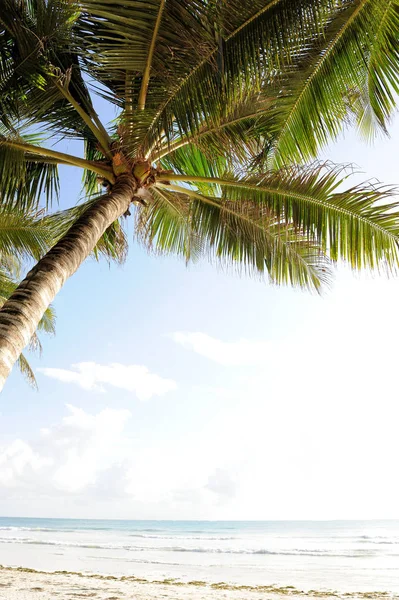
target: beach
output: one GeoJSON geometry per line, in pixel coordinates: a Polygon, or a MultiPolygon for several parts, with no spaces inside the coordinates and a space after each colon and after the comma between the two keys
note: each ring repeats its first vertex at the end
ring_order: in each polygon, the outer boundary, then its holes
{"type": "Polygon", "coordinates": [[[51,519],[0,519],[0,600],[67,598],[94,598],[99,600],[150,599],[155,598],[205,600],[230,599],[293,598],[399,599],[399,522],[292,522],[119,521],[51,519]]]}
{"type": "Polygon", "coordinates": [[[184,583],[170,580],[158,581],[149,581],[126,577],[117,578],[113,576],[95,575],[85,575],[80,573],[64,572],[47,573],[26,569],[17,569],[0,567],[0,598],[10,600],[27,600],[33,598],[48,600],[55,598],[91,598],[99,600],[125,600],[134,598],[138,600],[152,600],[156,598],[198,600],[214,600],[226,598],[241,600],[265,598],[275,599],[292,598],[316,598],[320,599],[343,598],[356,600],[385,599],[395,599],[399,596],[388,592],[370,593],[371,592],[342,594],[338,592],[302,591],[289,586],[284,588],[269,586],[237,586],[220,583],[211,584],[204,582],[195,581],[184,583]]]}

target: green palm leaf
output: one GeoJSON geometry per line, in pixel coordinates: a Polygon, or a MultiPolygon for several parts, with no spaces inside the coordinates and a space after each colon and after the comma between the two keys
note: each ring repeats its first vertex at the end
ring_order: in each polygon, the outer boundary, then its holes
{"type": "Polygon", "coordinates": [[[375,42],[370,52],[367,76],[367,100],[373,112],[381,127],[385,128],[387,121],[392,114],[396,104],[395,95],[399,94],[399,77],[397,67],[399,60],[399,52],[398,48],[399,34],[399,3],[394,0],[380,4],[378,25],[374,32],[375,42]]]}
{"type": "Polygon", "coordinates": [[[55,331],[56,315],[54,308],[50,305],[46,310],[42,318],[39,323],[38,327],[38,331],[45,332],[43,333],[55,335],[55,331]]]}
{"type": "Polygon", "coordinates": [[[58,197],[59,188],[58,165],[47,162],[39,162],[35,156],[27,154],[21,148],[9,146],[9,143],[26,143],[31,141],[31,136],[22,137],[18,136],[11,137],[2,136],[0,130],[0,190],[3,206],[10,207],[16,206],[20,210],[26,210],[30,211],[37,208],[43,199],[48,206],[58,197]]]}
{"type": "Polygon", "coordinates": [[[290,226],[279,224],[270,212],[259,207],[258,203],[248,202],[241,204],[214,197],[208,197],[180,187],[164,185],[151,191],[156,199],[146,207],[140,207],[136,221],[136,228],[138,236],[148,247],[162,253],[176,253],[182,255],[186,261],[192,261],[204,257],[225,267],[233,267],[239,272],[261,276],[266,274],[272,283],[298,285],[313,290],[319,291],[322,285],[328,283],[331,275],[329,262],[315,243],[311,243],[290,226]]]}
{"type": "Polygon", "coordinates": [[[139,240],[149,249],[161,254],[176,254],[182,256],[187,262],[199,259],[204,253],[204,242],[199,234],[194,229],[191,222],[191,204],[187,196],[173,193],[161,188],[151,188],[152,201],[138,207],[135,213],[136,227],[136,234],[139,240]]]}
{"type": "Polygon", "coordinates": [[[380,185],[363,184],[343,191],[339,191],[346,177],[341,168],[319,165],[305,168],[293,167],[268,172],[262,175],[252,175],[243,179],[202,177],[186,175],[168,175],[169,180],[182,180],[192,184],[200,183],[202,187],[207,184],[211,187],[217,185],[222,187],[225,197],[239,204],[248,201],[263,204],[271,210],[278,220],[291,225],[309,240],[317,244],[334,262],[340,259],[348,261],[355,269],[366,267],[396,271],[399,255],[399,214],[396,203],[383,204],[392,197],[393,190],[380,185]]]}
{"type": "Polygon", "coordinates": [[[5,256],[12,256],[16,259],[22,260],[29,257],[33,257],[37,260],[45,253],[54,240],[52,232],[43,216],[43,213],[31,214],[18,210],[2,209],[0,210],[0,259],[2,264],[5,256]]]}
{"type": "Polygon", "coordinates": [[[24,354],[20,354],[20,355],[17,361],[17,365],[21,373],[25,378],[28,384],[33,388],[37,390],[38,388],[37,383],[34,372],[24,354]]]}
{"type": "Polygon", "coordinates": [[[110,141],[94,110],[90,95],[82,74],[78,56],[74,50],[74,34],[73,29],[78,13],[76,4],[65,0],[39,0],[34,3],[20,3],[13,0],[4,0],[4,8],[0,16],[0,60],[4,66],[0,70],[0,91],[4,89],[4,105],[6,116],[2,123],[12,130],[12,120],[24,120],[25,124],[33,126],[43,125],[47,134],[52,130],[59,136],[67,135],[94,141],[99,140],[106,152],[110,141]]]}
{"type": "Polygon", "coordinates": [[[393,104],[392,92],[397,84],[394,74],[398,67],[399,56],[392,40],[392,28],[397,32],[397,2],[389,0],[374,3],[370,0],[357,0],[345,3],[344,11],[332,21],[320,43],[306,58],[298,75],[288,79],[282,100],[286,107],[277,119],[279,132],[274,141],[275,159],[277,164],[283,164],[288,161],[303,161],[315,156],[319,148],[337,135],[350,117],[352,105],[363,94],[366,102],[376,114],[382,125],[393,104]],[[376,70],[376,61],[381,55],[385,56],[376,70]],[[380,111],[381,102],[386,109],[385,114],[380,111]],[[385,15],[389,11],[390,19],[385,15]]]}

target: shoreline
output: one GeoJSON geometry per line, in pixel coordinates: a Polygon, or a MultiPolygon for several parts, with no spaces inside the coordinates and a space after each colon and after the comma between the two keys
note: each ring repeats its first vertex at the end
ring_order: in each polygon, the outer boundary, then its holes
{"type": "Polygon", "coordinates": [[[127,600],[133,597],[137,600],[152,600],[161,596],[167,600],[216,600],[220,598],[228,598],[240,600],[259,598],[256,594],[267,594],[269,598],[277,599],[289,597],[293,599],[300,598],[338,599],[369,600],[375,599],[386,600],[399,600],[399,595],[385,591],[365,592],[341,592],[330,590],[314,590],[304,591],[291,586],[264,586],[236,585],[223,582],[210,583],[203,581],[194,581],[184,582],[174,579],[150,580],[129,575],[121,576],[71,571],[42,571],[24,567],[15,567],[0,565],[0,600],[27,600],[32,598],[32,592],[37,600],[49,600],[56,597],[91,598],[99,600],[127,600]]]}

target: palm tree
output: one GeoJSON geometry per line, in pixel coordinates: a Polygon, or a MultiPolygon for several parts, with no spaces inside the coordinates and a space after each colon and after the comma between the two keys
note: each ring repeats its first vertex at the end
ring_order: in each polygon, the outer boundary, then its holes
{"type": "Polygon", "coordinates": [[[90,202],[64,236],[31,271],[0,311],[0,386],[33,333],[48,304],[94,248],[103,234],[134,206],[137,237],[158,251],[182,253],[186,259],[206,254],[253,272],[267,273],[272,281],[317,289],[328,280],[330,261],[346,260],[354,267],[395,270],[398,263],[399,215],[389,199],[393,190],[368,184],[343,189],[346,173],[339,167],[311,163],[321,146],[353,121],[369,136],[379,129],[385,131],[399,88],[399,0],[90,0],[0,0],[0,90],[1,94],[0,187],[5,202],[31,209],[37,205],[39,187],[46,190],[49,202],[56,186],[58,164],[83,168],[85,186],[90,202]],[[43,132],[52,140],[67,136],[83,140],[83,157],[66,154],[45,143],[43,132]],[[109,125],[101,123],[93,105],[93,94],[100,95],[119,109],[118,119],[109,125]],[[95,199],[99,181],[105,185],[106,193],[95,199]]]}

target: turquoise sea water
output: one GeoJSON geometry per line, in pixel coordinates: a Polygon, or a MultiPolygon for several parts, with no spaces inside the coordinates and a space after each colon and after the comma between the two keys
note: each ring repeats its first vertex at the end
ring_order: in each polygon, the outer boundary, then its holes
{"type": "Polygon", "coordinates": [[[24,567],[48,571],[63,570],[139,577],[158,580],[174,578],[183,581],[227,582],[231,584],[289,586],[302,590],[336,590],[340,593],[366,591],[399,593],[399,521],[262,522],[214,521],[121,521],[14,518],[0,518],[0,565],[24,567]]]}

